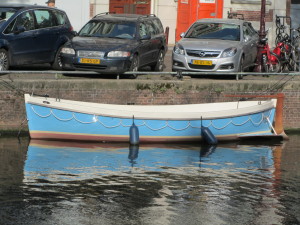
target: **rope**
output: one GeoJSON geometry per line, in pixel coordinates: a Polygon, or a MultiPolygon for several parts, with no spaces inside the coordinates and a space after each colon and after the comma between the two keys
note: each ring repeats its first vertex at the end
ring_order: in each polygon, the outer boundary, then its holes
{"type": "Polygon", "coordinates": [[[267,122],[268,120],[269,125],[272,129],[275,135],[277,135],[277,133],[274,128],[270,120],[268,119],[270,118],[266,118],[267,122]]]}

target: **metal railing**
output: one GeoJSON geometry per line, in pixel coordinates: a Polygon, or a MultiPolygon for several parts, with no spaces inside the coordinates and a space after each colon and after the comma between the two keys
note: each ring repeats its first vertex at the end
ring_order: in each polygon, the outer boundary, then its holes
{"type": "MultiPolygon", "coordinates": [[[[242,75],[243,76],[249,75],[256,76],[298,76],[300,75],[300,71],[298,72],[295,71],[291,72],[272,73],[258,72],[193,72],[187,71],[167,72],[158,72],[142,71],[139,71],[135,72],[126,72],[122,74],[113,74],[117,76],[126,75],[169,75],[176,78],[181,79],[185,76],[200,76],[198,77],[205,76],[228,76],[232,77],[235,76],[237,80],[241,80],[242,75]]],[[[10,74],[53,74],[57,75],[61,74],[78,75],[90,75],[88,74],[97,75],[104,75],[106,74],[103,74],[91,71],[65,71],[43,70],[30,70],[26,71],[20,70],[10,70],[8,71],[0,71],[0,77],[1,75],[10,74]]]]}

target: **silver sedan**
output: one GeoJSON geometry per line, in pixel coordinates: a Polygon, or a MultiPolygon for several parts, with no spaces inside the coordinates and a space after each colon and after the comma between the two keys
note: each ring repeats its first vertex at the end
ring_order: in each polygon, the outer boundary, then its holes
{"type": "Polygon", "coordinates": [[[241,72],[255,65],[259,36],[250,23],[243,20],[227,19],[200,19],[193,24],[188,30],[187,32],[181,35],[182,38],[174,47],[172,55],[172,71],[178,71],[211,72],[241,72]]]}

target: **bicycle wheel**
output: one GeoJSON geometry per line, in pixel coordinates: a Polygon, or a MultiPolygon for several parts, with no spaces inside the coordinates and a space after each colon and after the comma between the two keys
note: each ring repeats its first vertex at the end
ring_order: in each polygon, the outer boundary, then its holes
{"type": "Polygon", "coordinates": [[[299,71],[299,63],[298,54],[296,53],[294,49],[292,49],[290,55],[289,61],[288,63],[288,67],[289,71],[299,71]]]}
{"type": "Polygon", "coordinates": [[[267,65],[269,74],[270,73],[277,73],[281,72],[281,63],[278,57],[275,53],[271,52],[270,54],[271,54],[270,60],[269,58],[267,65]]]}
{"type": "Polygon", "coordinates": [[[300,49],[299,50],[300,46],[300,37],[297,37],[293,42],[293,48],[291,53],[291,57],[293,61],[292,64],[293,62],[293,70],[295,71],[299,71],[300,57],[300,51],[299,53],[300,49]]]}

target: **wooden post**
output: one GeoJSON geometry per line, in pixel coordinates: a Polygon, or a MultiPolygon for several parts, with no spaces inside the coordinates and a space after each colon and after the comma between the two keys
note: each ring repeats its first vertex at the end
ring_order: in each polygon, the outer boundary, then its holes
{"type": "Polygon", "coordinates": [[[275,115],[275,126],[274,128],[276,132],[279,135],[281,135],[285,138],[283,139],[288,139],[288,138],[284,131],[283,124],[283,110],[284,94],[282,93],[278,93],[277,96],[276,112],[275,115]]]}

